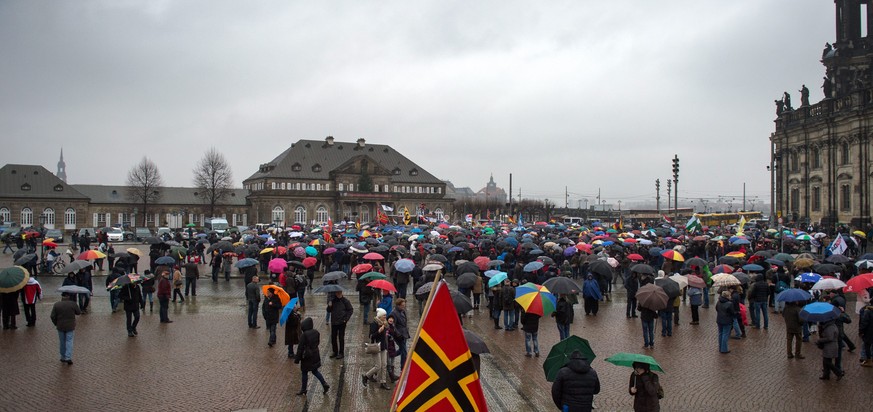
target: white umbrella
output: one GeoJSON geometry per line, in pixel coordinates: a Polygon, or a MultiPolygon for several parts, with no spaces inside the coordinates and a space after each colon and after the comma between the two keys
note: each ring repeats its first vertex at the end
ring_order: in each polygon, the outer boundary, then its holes
{"type": "Polygon", "coordinates": [[[741,283],[736,277],[730,274],[721,274],[713,276],[713,286],[716,287],[731,286],[740,285],[741,283]]]}
{"type": "Polygon", "coordinates": [[[841,289],[846,286],[846,283],[838,279],[834,278],[824,278],[815,283],[812,289],[817,290],[834,290],[841,289]]]}
{"type": "Polygon", "coordinates": [[[672,275],[668,278],[678,283],[680,287],[680,289],[684,288],[688,286],[688,281],[686,276],[677,274],[672,275]]]}

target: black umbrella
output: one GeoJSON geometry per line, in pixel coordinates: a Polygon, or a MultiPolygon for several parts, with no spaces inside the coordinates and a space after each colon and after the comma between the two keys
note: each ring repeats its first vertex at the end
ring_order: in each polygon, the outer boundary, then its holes
{"type": "Polygon", "coordinates": [[[13,259],[17,259],[27,254],[27,250],[25,249],[18,249],[13,255],[13,259]]]}
{"type": "Polygon", "coordinates": [[[29,263],[36,260],[36,254],[26,254],[20,257],[15,260],[15,265],[21,266],[29,263]]]}
{"type": "Polygon", "coordinates": [[[323,283],[324,282],[339,280],[347,276],[348,275],[344,272],[340,271],[334,271],[325,274],[322,279],[323,283]]]}
{"type": "Polygon", "coordinates": [[[661,278],[655,279],[655,285],[660,286],[664,291],[667,295],[670,300],[674,299],[681,294],[681,289],[678,283],[672,279],[666,278],[661,278]]]}
{"type": "Polygon", "coordinates": [[[825,259],[825,261],[838,264],[847,263],[851,260],[849,259],[843,255],[839,254],[833,254],[825,259]]]}
{"type": "Polygon", "coordinates": [[[452,290],[450,293],[452,300],[458,314],[465,314],[473,309],[473,305],[469,298],[457,291],[452,290]]]}
{"type": "Polygon", "coordinates": [[[455,269],[455,273],[461,274],[470,273],[479,274],[480,270],[476,264],[468,261],[461,264],[455,269]]]}
{"type": "Polygon", "coordinates": [[[496,259],[495,260],[491,260],[488,264],[488,267],[497,267],[502,265],[506,263],[502,260],[496,259]]]}
{"type": "Polygon", "coordinates": [[[604,260],[597,260],[590,263],[588,269],[592,273],[602,277],[607,280],[611,280],[613,275],[612,271],[612,267],[604,260]]]}
{"type": "Polygon", "coordinates": [[[156,264],[161,265],[173,265],[177,262],[176,261],[173,257],[167,256],[158,257],[155,261],[156,264]]]}
{"type": "Polygon", "coordinates": [[[324,285],[317,288],[312,292],[317,293],[321,293],[340,292],[344,292],[344,288],[338,285],[334,284],[327,284],[329,285],[324,285]]]}
{"type": "Polygon", "coordinates": [[[704,259],[697,257],[687,259],[684,266],[687,267],[695,266],[700,267],[706,266],[708,264],[704,259]]]}
{"type": "Polygon", "coordinates": [[[464,333],[470,352],[476,354],[490,353],[489,349],[483,339],[474,333],[464,328],[464,333]]]}
{"type": "Polygon", "coordinates": [[[76,260],[66,265],[61,271],[61,273],[73,273],[85,268],[92,266],[92,262],[83,260],[76,260]]]}
{"type": "Polygon", "coordinates": [[[830,274],[842,271],[842,266],[826,263],[824,264],[819,264],[812,267],[814,271],[820,274],[830,274]]]}
{"type": "Polygon", "coordinates": [[[460,288],[472,288],[476,281],[479,276],[477,273],[466,272],[462,274],[457,278],[457,286],[460,288]]]}
{"type": "Polygon", "coordinates": [[[419,287],[415,292],[416,298],[420,300],[422,300],[427,299],[428,295],[429,295],[432,288],[434,282],[427,282],[427,283],[419,287]]]}
{"type": "Polygon", "coordinates": [[[162,240],[157,237],[152,237],[146,237],[143,241],[144,243],[149,244],[157,244],[162,243],[162,240]]]}
{"type": "Polygon", "coordinates": [[[562,276],[548,278],[543,284],[551,293],[556,295],[565,294],[578,294],[582,289],[580,286],[570,279],[562,276]]]}
{"type": "Polygon", "coordinates": [[[664,249],[657,247],[653,247],[649,249],[649,255],[654,257],[659,256],[660,256],[664,249]]]}
{"type": "Polygon", "coordinates": [[[428,258],[429,261],[436,261],[440,262],[444,264],[448,261],[446,257],[444,255],[440,254],[431,254],[428,258]]]}
{"type": "Polygon", "coordinates": [[[180,243],[177,242],[173,240],[169,240],[162,243],[168,247],[176,246],[180,246],[180,243]]]}
{"type": "Polygon", "coordinates": [[[208,252],[210,253],[215,250],[230,251],[234,250],[233,244],[228,241],[220,241],[214,244],[213,244],[209,247],[208,252]]]}
{"type": "Polygon", "coordinates": [[[643,274],[647,274],[652,275],[655,273],[653,268],[650,265],[646,264],[637,264],[631,267],[631,272],[643,274]]]}
{"type": "Polygon", "coordinates": [[[536,260],[538,260],[544,264],[545,265],[555,265],[555,263],[553,259],[549,257],[545,256],[541,256],[536,260]]]}
{"type": "Polygon", "coordinates": [[[731,256],[724,256],[720,258],[719,259],[719,263],[728,265],[735,266],[740,262],[738,258],[731,256]]]}

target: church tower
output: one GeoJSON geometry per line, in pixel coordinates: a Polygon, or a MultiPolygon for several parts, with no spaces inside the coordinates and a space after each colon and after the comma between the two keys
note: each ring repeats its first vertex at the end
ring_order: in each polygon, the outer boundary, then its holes
{"type": "Polygon", "coordinates": [[[63,157],[63,149],[61,149],[59,162],[57,164],[57,171],[56,176],[66,183],[67,182],[67,178],[65,168],[65,163],[63,157]]]}

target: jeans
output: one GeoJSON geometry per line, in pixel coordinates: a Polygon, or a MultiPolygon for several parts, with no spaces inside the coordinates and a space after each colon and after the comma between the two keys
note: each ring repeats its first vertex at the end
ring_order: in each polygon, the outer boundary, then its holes
{"type": "Polygon", "coordinates": [[[77,295],[78,299],[78,303],[81,311],[85,312],[90,302],[90,295],[86,293],[80,293],[78,294],[77,295]]]}
{"type": "Polygon", "coordinates": [[[645,346],[654,346],[654,319],[650,320],[642,320],[642,324],[644,341],[645,346]]]}
{"type": "Polygon", "coordinates": [[[361,314],[362,313],[363,322],[364,326],[369,324],[368,319],[371,307],[371,303],[369,302],[365,304],[361,304],[362,310],[361,314]]]}
{"type": "Polygon", "coordinates": [[[143,302],[144,304],[147,300],[149,303],[153,303],[154,301],[154,292],[143,292],[143,302]]]}
{"type": "Polygon", "coordinates": [[[406,344],[406,339],[400,338],[395,340],[397,347],[397,354],[400,358],[400,365],[401,371],[404,366],[406,362],[408,354],[408,350],[406,344]]]}
{"type": "Polygon", "coordinates": [[[722,325],[720,324],[718,325],[719,331],[718,337],[719,341],[719,350],[721,353],[725,353],[729,351],[728,346],[728,342],[732,325],[728,324],[722,325]]]}
{"type": "Polygon", "coordinates": [[[558,323],[557,326],[559,332],[560,340],[564,340],[570,336],[570,324],[564,324],[558,323]]]}
{"type": "Polygon", "coordinates": [[[735,318],[732,325],[732,330],[735,331],[735,336],[739,338],[744,333],[742,325],[741,326],[740,320],[735,318]]]}
{"type": "Polygon", "coordinates": [[[74,331],[70,331],[66,332],[58,330],[59,342],[59,349],[61,360],[71,360],[72,358],[73,347],[74,337],[74,331]]]}
{"type": "Polygon", "coordinates": [[[529,354],[531,353],[531,340],[533,343],[533,349],[534,353],[539,354],[538,337],[538,333],[529,333],[525,332],[525,345],[526,353],[529,354]]]}
{"type": "Polygon", "coordinates": [[[111,309],[114,313],[115,312],[119,303],[119,290],[112,290],[111,289],[109,298],[110,302],[111,309]]]}
{"type": "Polygon", "coordinates": [[[276,343],[276,338],[277,324],[275,323],[271,323],[273,324],[268,324],[267,326],[269,333],[269,338],[268,342],[271,346],[272,345],[276,343]]]}
{"type": "Polygon", "coordinates": [[[511,329],[515,323],[516,321],[515,314],[516,314],[514,310],[508,310],[504,311],[504,328],[507,329],[511,329]]]}
{"type": "Polygon", "coordinates": [[[305,302],[304,297],[306,288],[304,287],[297,290],[298,304],[301,308],[305,308],[305,302]]]}
{"type": "Polygon", "coordinates": [[[804,322],[802,326],[803,326],[802,333],[802,338],[803,342],[808,342],[810,337],[810,332],[809,325],[811,325],[807,322],[804,322]]]}
{"type": "Polygon", "coordinates": [[[635,297],[628,297],[627,305],[626,310],[626,316],[629,317],[636,316],[637,305],[637,301],[635,297]]]}
{"type": "Polygon", "coordinates": [[[768,328],[769,324],[768,311],[768,305],[766,301],[762,302],[752,302],[752,325],[760,329],[761,325],[760,320],[760,315],[763,314],[764,324],[764,329],[768,328]]]}
{"type": "Polygon", "coordinates": [[[785,306],[785,302],[779,301],[778,299],[782,292],[775,294],[775,299],[774,310],[781,313],[785,306]]]}
{"type": "Polygon", "coordinates": [[[165,322],[169,321],[168,315],[169,297],[159,297],[159,314],[161,322],[165,322]]]}
{"type": "Polygon", "coordinates": [[[709,288],[703,288],[703,305],[704,307],[708,307],[710,303],[709,290],[709,288]]]}
{"type": "Polygon", "coordinates": [[[331,324],[331,343],[332,349],[334,354],[344,354],[345,339],[345,335],[346,323],[336,325],[331,324]]]}
{"type": "Polygon", "coordinates": [[[133,311],[125,311],[126,315],[126,323],[128,333],[135,331],[139,322],[140,318],[140,313],[137,307],[137,309],[133,311]]]}
{"type": "Polygon", "coordinates": [[[185,287],[185,296],[189,296],[189,291],[191,295],[196,296],[196,288],[197,278],[186,278],[185,281],[186,282],[185,287]]]}
{"type": "Polygon", "coordinates": [[[302,375],[301,388],[301,392],[305,392],[308,385],[308,376],[310,372],[311,372],[313,376],[317,378],[321,383],[324,388],[328,386],[324,378],[318,369],[316,369],[308,372],[303,372],[302,375]]]}
{"type": "Polygon", "coordinates": [[[257,319],[259,302],[250,300],[246,303],[248,303],[248,313],[247,318],[248,322],[248,326],[253,328],[257,326],[257,319]]]}
{"type": "Polygon", "coordinates": [[[661,332],[662,336],[672,336],[673,327],[672,310],[664,310],[659,312],[660,319],[662,324],[662,330],[661,332]]]}

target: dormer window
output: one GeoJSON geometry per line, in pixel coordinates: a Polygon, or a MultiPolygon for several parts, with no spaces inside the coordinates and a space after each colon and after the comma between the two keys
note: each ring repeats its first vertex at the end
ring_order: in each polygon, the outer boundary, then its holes
{"type": "Polygon", "coordinates": [[[395,175],[400,175],[401,173],[401,172],[400,168],[395,168],[392,170],[392,174],[395,175]]]}
{"type": "Polygon", "coordinates": [[[57,184],[53,189],[54,191],[59,192],[63,191],[64,188],[63,187],[61,184],[57,184]]]}
{"type": "Polygon", "coordinates": [[[312,171],[317,173],[322,171],[322,166],[319,164],[314,164],[312,168],[312,171]]]}
{"type": "Polygon", "coordinates": [[[416,168],[414,168],[409,171],[410,176],[417,176],[419,172],[418,171],[416,168]]]}
{"type": "Polygon", "coordinates": [[[302,170],[302,166],[298,163],[294,163],[296,164],[292,165],[292,171],[297,172],[301,171],[302,170]]]}
{"type": "Polygon", "coordinates": [[[21,190],[24,191],[29,191],[31,190],[31,186],[29,183],[25,183],[21,185],[21,190]]]}

